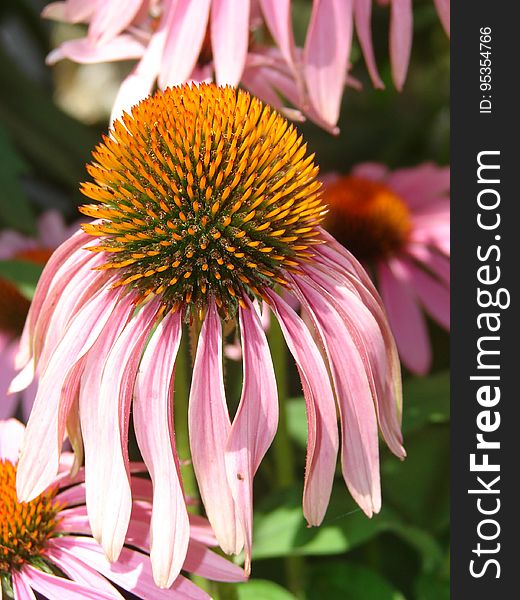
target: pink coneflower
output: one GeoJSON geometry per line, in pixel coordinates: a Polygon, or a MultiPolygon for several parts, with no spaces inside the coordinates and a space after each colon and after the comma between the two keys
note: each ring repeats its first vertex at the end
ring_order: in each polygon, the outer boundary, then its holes
{"type": "MultiPolygon", "coordinates": [[[[7,393],[10,382],[16,374],[15,358],[24,324],[29,309],[30,301],[9,281],[0,277],[0,419],[13,416],[20,401],[23,416],[27,420],[36,392],[36,385],[33,384],[19,395],[7,393]]],[[[77,227],[71,228],[66,225],[62,217],[58,212],[50,210],[42,214],[38,220],[36,237],[28,237],[15,231],[7,230],[0,232],[0,260],[21,260],[37,264],[44,265],[55,249],[70,236],[77,227]]]]}
{"type": "Polygon", "coordinates": [[[450,262],[449,167],[440,168],[428,162],[414,168],[390,171],[383,165],[368,163],[357,166],[348,176],[329,176],[325,191],[325,198],[330,208],[326,224],[327,229],[362,262],[373,267],[403,363],[413,372],[424,375],[429,369],[431,362],[431,349],[425,320],[421,308],[443,327],[449,329],[450,313],[449,290],[450,262]]]}
{"type": "MultiPolygon", "coordinates": [[[[122,596],[109,581],[143,599],[206,599],[208,595],[180,574],[168,589],[159,589],[154,585],[151,571],[148,527],[151,509],[151,488],[149,480],[133,475],[143,469],[142,465],[130,463],[130,480],[135,499],[124,545],[117,563],[110,563],[91,533],[85,505],[85,488],[82,468],[75,477],[69,475],[74,456],[68,453],[62,454],[57,476],[40,495],[28,502],[21,502],[17,499],[15,482],[19,452],[25,429],[20,422],[12,419],[0,422],[0,574],[2,590],[12,591],[15,600],[35,599],[34,590],[49,600],[122,600],[122,596]]],[[[187,552],[182,560],[184,570],[219,581],[243,581],[243,573],[241,569],[211,551],[208,546],[216,542],[209,526],[202,517],[192,517],[191,529],[187,534],[187,552]]],[[[111,504],[105,503],[106,510],[118,512],[111,504]]],[[[164,555],[165,562],[173,558],[164,555]]]]}
{"type": "Polygon", "coordinates": [[[135,106],[98,146],[88,170],[96,183],[84,183],[83,193],[98,203],[82,207],[82,212],[96,218],[57,250],[41,277],[24,333],[24,345],[18,358],[21,371],[16,384],[27,384],[36,365],[42,376],[20,462],[17,486],[22,499],[31,499],[54,478],[67,419],[80,419],[84,445],[87,500],[92,531],[113,560],[120,554],[132,509],[127,454],[128,422],[132,400],[136,437],[154,484],[154,515],[152,521],[152,562],[183,526],[183,499],[178,478],[173,423],[173,374],[183,323],[200,332],[194,365],[189,404],[189,432],[193,465],[207,516],[224,551],[237,554],[245,544],[247,571],[251,552],[252,479],[274,436],[278,418],[278,400],[273,367],[266,337],[253,302],[264,300],[279,321],[300,373],[308,410],[309,434],[303,506],[309,524],[320,524],[328,504],[338,452],[337,407],[341,419],[343,476],[352,495],[369,516],[378,511],[381,503],[378,450],[378,424],[392,452],[404,457],[400,429],[400,373],[396,350],[377,292],[356,260],[319,227],[325,213],[315,166],[295,128],[276,112],[245,92],[203,84],[198,87],[183,86],[160,92],[135,106]],[[232,423],[228,411],[223,381],[222,322],[234,320],[240,327],[244,373],[242,396],[232,423]],[[279,292],[296,296],[313,323],[312,334],[279,292]]]}

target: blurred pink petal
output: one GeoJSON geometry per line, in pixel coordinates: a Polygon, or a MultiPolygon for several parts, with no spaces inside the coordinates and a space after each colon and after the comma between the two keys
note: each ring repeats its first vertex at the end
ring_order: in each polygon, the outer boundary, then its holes
{"type": "Polygon", "coordinates": [[[346,76],[352,36],[352,7],[351,0],[314,0],[311,20],[306,38],[304,52],[304,71],[308,94],[313,106],[324,121],[331,126],[335,125],[339,116],[340,107],[346,76]]]}
{"type": "Polygon", "coordinates": [[[405,81],[409,63],[412,43],[413,29],[413,13],[411,0],[391,0],[390,35],[390,55],[392,71],[392,78],[397,89],[401,91],[405,81]]]}
{"type": "Polygon", "coordinates": [[[448,36],[450,35],[450,0],[434,0],[435,5],[440,19],[443,26],[448,36]]]}
{"type": "Polygon", "coordinates": [[[13,463],[17,463],[25,431],[25,426],[16,419],[12,418],[7,420],[0,420],[0,460],[6,461],[7,460],[13,463]]]}
{"type": "Polygon", "coordinates": [[[249,41],[249,20],[250,0],[212,0],[211,7],[211,40],[216,79],[217,85],[238,85],[245,65],[249,41]]]}
{"type": "Polygon", "coordinates": [[[145,52],[145,48],[143,44],[133,37],[127,34],[122,34],[102,45],[94,45],[86,38],[81,38],[63,42],[58,48],[54,50],[47,56],[46,63],[52,65],[65,58],[80,63],[85,64],[126,60],[141,58],[145,52]]]}
{"type": "Polygon", "coordinates": [[[189,78],[196,63],[204,38],[208,21],[211,0],[200,0],[196,3],[189,0],[176,0],[172,24],[167,33],[162,63],[159,78],[159,87],[164,88],[169,86],[181,84],[189,78]]]}
{"type": "Polygon", "coordinates": [[[429,369],[431,361],[431,349],[425,320],[418,306],[416,297],[413,292],[407,277],[398,264],[378,264],[379,287],[387,310],[390,323],[393,329],[400,355],[403,361],[412,372],[421,375],[425,374],[429,369]]]}
{"type": "Polygon", "coordinates": [[[372,82],[376,88],[384,89],[384,84],[381,79],[377,69],[372,41],[372,29],[371,25],[372,11],[372,0],[353,0],[354,15],[356,31],[372,82]]]}
{"type": "Polygon", "coordinates": [[[103,1],[96,4],[96,9],[90,22],[88,38],[91,43],[98,45],[102,45],[111,41],[120,33],[129,26],[144,2],[144,0],[110,0],[110,2],[103,1]]]}
{"type": "Polygon", "coordinates": [[[295,45],[292,27],[291,8],[291,0],[260,0],[260,4],[266,23],[282,54],[287,64],[291,69],[295,69],[295,45]]]}

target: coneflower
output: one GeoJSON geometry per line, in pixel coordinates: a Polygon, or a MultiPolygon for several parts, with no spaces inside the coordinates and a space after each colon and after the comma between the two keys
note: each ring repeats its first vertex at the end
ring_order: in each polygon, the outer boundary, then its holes
{"type": "Polygon", "coordinates": [[[28,383],[36,366],[42,376],[18,469],[18,492],[24,501],[38,495],[55,476],[66,425],[80,421],[83,438],[88,509],[92,530],[112,561],[119,555],[128,525],[132,502],[127,453],[128,424],[132,399],[135,433],[154,485],[151,557],[157,584],[166,585],[179,574],[186,546],[188,521],[178,472],[173,423],[173,376],[183,323],[200,330],[189,399],[189,433],[193,465],[207,516],[224,551],[237,554],[244,546],[248,571],[251,552],[253,477],[276,432],[279,403],[270,351],[254,302],[263,300],[278,319],[301,376],[308,413],[308,445],[303,504],[308,524],[319,525],[328,505],[338,452],[337,407],[341,420],[343,476],[352,495],[369,517],[381,508],[377,424],[394,454],[404,457],[400,429],[400,371],[394,342],[378,294],[359,263],[319,227],[326,211],[316,177],[318,170],[296,130],[278,113],[244,91],[208,85],[175,87],[144,100],[119,122],[97,148],[89,171],[95,182],[83,184],[83,192],[98,203],[82,207],[82,212],[96,219],[59,248],[42,275],[27,322],[19,362],[18,386],[28,383]],[[222,355],[222,321],[237,321],[241,337],[244,379],[240,404],[231,423],[224,390],[222,355]],[[312,331],[280,295],[292,294],[306,311],[312,331]]]}

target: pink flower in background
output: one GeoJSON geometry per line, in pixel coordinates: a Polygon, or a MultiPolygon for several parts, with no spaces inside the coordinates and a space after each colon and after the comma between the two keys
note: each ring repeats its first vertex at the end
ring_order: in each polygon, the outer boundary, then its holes
{"type": "MultiPolygon", "coordinates": [[[[308,414],[308,443],[303,502],[304,514],[310,525],[320,525],[328,505],[339,448],[337,410],[340,416],[342,472],[349,491],[369,517],[381,507],[378,426],[391,450],[402,459],[400,371],[396,348],[377,292],[360,264],[319,226],[325,213],[315,166],[296,130],[283,117],[243,91],[203,84],[161,91],[137,105],[97,148],[89,172],[95,181],[83,184],[83,193],[97,202],[83,207],[82,212],[97,219],[67,240],[54,254],[43,273],[31,307],[17,360],[21,371],[13,385],[16,389],[30,383],[36,364],[42,376],[18,469],[18,490],[24,501],[33,498],[49,485],[58,469],[60,448],[68,423],[80,420],[85,454],[86,497],[92,531],[112,560],[119,556],[128,527],[132,503],[127,447],[131,404],[137,441],[152,478],[154,490],[151,557],[156,581],[165,581],[161,558],[184,530],[185,508],[178,472],[173,419],[173,377],[184,325],[198,335],[189,402],[189,431],[192,461],[206,513],[223,550],[237,554],[244,546],[246,573],[251,566],[253,477],[277,430],[278,400],[271,354],[255,303],[263,300],[278,320],[300,373],[308,414]],[[233,421],[229,416],[224,385],[222,347],[222,322],[239,324],[244,377],[241,399],[233,421]],[[311,330],[283,297],[292,296],[305,308],[311,330]]],[[[168,572],[172,578],[181,566],[175,563],[168,572]]]]}
{"type": "Polygon", "coordinates": [[[449,329],[450,319],[449,285],[450,260],[449,168],[426,163],[416,167],[392,171],[380,164],[369,163],[356,166],[348,176],[328,175],[324,197],[330,208],[326,223],[327,229],[362,262],[373,266],[378,284],[403,363],[414,373],[425,374],[431,366],[431,348],[423,309],[442,327],[449,329]]]}
{"type": "MultiPolygon", "coordinates": [[[[85,503],[85,487],[82,468],[75,476],[70,474],[74,456],[68,452],[62,454],[57,475],[38,497],[27,503],[19,502],[16,495],[15,482],[19,452],[24,436],[24,426],[18,421],[12,419],[0,422],[0,573],[2,584],[12,587],[15,600],[29,600],[35,598],[33,591],[50,600],[122,600],[122,596],[110,581],[142,599],[205,599],[210,597],[190,581],[180,574],[168,589],[159,589],[154,585],[149,558],[149,528],[152,491],[150,481],[135,475],[144,470],[143,465],[130,463],[131,483],[135,499],[124,546],[117,563],[110,563],[91,533],[85,503]]],[[[191,524],[186,526],[185,541],[171,551],[179,554],[182,569],[219,581],[243,581],[243,573],[241,569],[213,552],[208,547],[217,543],[210,528],[204,518],[191,516],[191,524]]],[[[164,561],[180,560],[170,555],[164,557],[164,561]]],[[[108,503],[105,507],[107,511],[118,511],[108,503]]]]}
{"type": "MultiPolygon", "coordinates": [[[[83,22],[89,25],[87,37],[64,42],[48,56],[48,62],[52,64],[64,58],[83,63],[129,60],[138,60],[136,66],[122,84],[112,111],[112,120],[153,91],[155,83],[162,89],[189,81],[214,81],[220,85],[243,85],[254,94],[277,109],[284,109],[290,118],[301,120],[304,115],[335,134],[345,84],[359,87],[359,83],[348,76],[353,29],[355,28],[372,81],[376,87],[384,87],[376,66],[371,27],[373,0],[314,0],[303,48],[297,47],[293,35],[290,0],[121,0],[67,0],[49,4],[42,14],[48,18],[75,23],[83,22]],[[284,108],[283,101],[289,101],[295,109],[284,108]]],[[[380,0],[380,4],[390,4],[390,31],[389,42],[393,81],[400,90],[406,78],[412,43],[413,25],[412,0],[380,0]]],[[[449,31],[449,0],[434,0],[445,30],[449,31]]]]}
{"type": "MultiPolygon", "coordinates": [[[[7,394],[9,385],[16,373],[14,358],[18,348],[19,340],[28,311],[30,302],[26,297],[22,295],[14,285],[6,279],[0,278],[0,418],[6,418],[15,414],[19,401],[21,401],[22,414],[27,420],[36,392],[36,385],[34,384],[19,394],[7,394]]],[[[0,260],[16,259],[44,265],[55,249],[70,236],[77,226],[69,227],[64,222],[62,216],[56,211],[48,211],[41,216],[38,221],[38,232],[37,237],[31,238],[14,231],[6,230],[0,232],[0,260]]]]}

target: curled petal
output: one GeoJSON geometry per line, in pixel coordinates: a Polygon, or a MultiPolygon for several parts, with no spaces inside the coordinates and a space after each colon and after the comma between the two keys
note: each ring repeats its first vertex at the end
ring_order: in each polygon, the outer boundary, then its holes
{"type": "Polygon", "coordinates": [[[245,546],[245,572],[249,575],[252,546],[252,530],[253,478],[263,457],[267,451],[274,437],[278,423],[278,397],[274,370],[267,340],[259,317],[249,298],[243,298],[247,306],[239,309],[239,316],[242,339],[244,379],[241,400],[229,436],[225,458],[228,480],[236,507],[237,514],[242,526],[245,546]]]}

